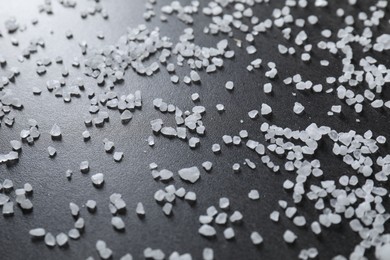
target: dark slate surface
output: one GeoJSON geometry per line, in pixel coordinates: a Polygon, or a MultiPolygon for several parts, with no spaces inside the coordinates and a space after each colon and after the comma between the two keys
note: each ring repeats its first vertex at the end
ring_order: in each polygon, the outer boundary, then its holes
{"type": "MultiPolygon", "coordinates": [[[[88,113],[88,99],[86,93],[66,104],[45,89],[45,81],[60,77],[61,66],[53,63],[44,76],[36,76],[35,61],[40,58],[62,55],[71,73],[66,82],[73,83],[83,72],[70,66],[74,57],[81,55],[78,43],[85,39],[89,46],[102,46],[114,43],[130,27],[143,23],[144,0],[102,1],[110,16],[107,21],[97,14],[82,21],[79,12],[81,7],[92,3],[87,1],[79,2],[77,10],[64,8],[53,0],[54,15],[39,14],[36,6],[44,1],[13,0],[0,2],[0,28],[4,35],[0,39],[0,51],[8,60],[7,67],[0,69],[1,76],[7,68],[18,66],[22,74],[9,87],[23,100],[24,108],[16,113],[16,124],[10,128],[1,123],[0,134],[0,152],[5,153],[10,150],[9,140],[18,139],[20,131],[28,126],[28,119],[33,118],[38,121],[41,137],[32,147],[25,143],[18,163],[12,166],[0,165],[0,180],[10,177],[18,188],[28,181],[35,189],[32,198],[34,211],[26,215],[16,206],[14,217],[0,217],[0,259],[84,259],[89,256],[99,258],[94,246],[98,238],[104,240],[113,251],[115,260],[129,251],[137,259],[142,258],[145,247],[160,248],[168,255],[174,251],[191,253],[195,259],[200,259],[204,246],[213,248],[217,259],[296,259],[301,248],[318,247],[321,259],[329,259],[338,254],[348,255],[359,241],[358,235],[351,231],[347,222],[329,229],[323,228],[323,234],[316,238],[309,227],[298,228],[282,214],[279,224],[269,221],[269,213],[279,209],[277,202],[281,198],[293,205],[290,194],[281,187],[285,179],[293,179],[295,175],[282,171],[276,174],[260,163],[260,158],[246,147],[226,147],[221,140],[223,134],[236,135],[242,129],[246,129],[252,139],[264,142],[264,137],[258,129],[264,120],[283,127],[303,129],[312,122],[342,131],[353,129],[361,133],[371,128],[375,135],[384,135],[389,139],[389,110],[375,110],[367,106],[358,123],[356,113],[333,94],[298,93],[293,97],[294,88],[281,83],[284,78],[299,73],[314,82],[325,83],[325,77],[339,75],[341,68],[341,58],[313,48],[312,62],[305,64],[300,61],[300,55],[284,56],[277,53],[277,42],[288,43],[276,28],[256,38],[257,53],[249,57],[244,50],[230,44],[237,54],[233,60],[226,62],[224,68],[216,73],[208,75],[201,73],[202,81],[200,85],[170,84],[168,72],[163,68],[158,75],[149,78],[137,76],[131,69],[126,72],[125,81],[114,89],[120,94],[142,90],[143,110],[136,111],[131,122],[126,125],[121,124],[118,111],[109,111],[110,120],[103,128],[89,127],[92,137],[89,142],[84,142],[81,134],[86,128],[83,122],[83,115],[88,113]],[[202,138],[200,147],[192,151],[184,141],[155,136],[156,145],[151,149],[145,140],[152,134],[149,121],[160,117],[173,126],[175,118],[170,114],[162,114],[152,107],[153,98],[161,98],[185,110],[195,105],[189,97],[194,91],[200,94],[200,104],[205,106],[207,111],[203,119],[207,134],[202,138]],[[226,241],[222,234],[224,227],[216,226],[217,233],[216,239],[206,239],[197,234],[199,226],[198,218],[211,205],[217,206],[221,196],[230,198],[231,204],[230,211],[239,210],[244,216],[243,224],[234,227],[237,237],[232,241],[226,241]],[[34,227],[43,227],[54,234],[68,231],[75,224],[69,209],[69,201],[82,206],[89,199],[97,200],[98,210],[92,215],[83,207],[80,214],[86,221],[86,227],[79,241],[70,241],[67,248],[49,248],[41,241],[33,242],[27,232],[34,227]],[[153,198],[153,193],[167,185],[152,179],[148,166],[152,161],[175,172],[175,180],[171,183],[197,193],[198,201],[193,206],[177,198],[171,217],[167,218],[153,198]],[[122,216],[126,224],[126,232],[116,232],[110,223],[112,216],[108,210],[109,196],[114,192],[121,193],[127,204],[127,212],[122,216]],[[193,185],[182,182],[176,173],[181,168],[195,165],[199,167],[207,159],[215,164],[210,174],[202,169],[200,181],[193,185]],[[22,64],[15,59],[32,38],[43,37],[47,46],[22,64]],[[262,101],[273,107],[273,118],[252,120],[247,117],[247,111],[260,108],[262,101]],[[27,31],[9,35],[5,32],[4,20],[14,15],[21,24],[27,24],[27,31]],[[118,164],[102,149],[104,137],[114,142],[116,151],[124,151],[124,160],[118,164]],[[242,164],[242,172],[234,175],[231,168],[234,162],[242,163],[246,157],[257,163],[257,170],[251,170],[242,164]],[[265,63],[275,61],[280,75],[271,81],[265,77],[265,63]],[[105,173],[105,183],[102,189],[94,189],[89,177],[96,172],[105,173]],[[281,237],[286,228],[295,232],[299,236],[294,245],[287,245],[281,237]],[[252,73],[245,71],[249,62],[258,56],[264,60],[262,68],[252,73]],[[54,123],[58,124],[64,133],[61,141],[52,141],[49,132],[54,123]],[[259,247],[252,246],[249,236],[254,229],[264,237],[264,244],[259,247]],[[326,113],[334,103],[342,105],[343,113],[339,116],[328,117],[326,113]],[[295,115],[291,109],[297,100],[307,108],[302,116],[295,115]],[[135,215],[135,206],[142,201],[146,210],[146,218],[140,219],[135,215]],[[259,190],[262,198],[258,201],[248,200],[247,193],[254,188],[259,190]],[[84,175],[79,172],[79,163],[84,160],[90,161],[90,172],[84,175]],[[274,89],[272,95],[263,94],[262,84],[272,82],[274,89]],[[211,144],[221,142],[222,154],[214,155],[211,150],[211,144]],[[230,93],[223,87],[227,80],[235,81],[235,90],[230,93]],[[57,156],[52,159],[48,157],[47,148],[50,144],[57,149],[57,156]],[[32,96],[32,86],[42,87],[43,91],[40,96],[32,96]],[[332,65],[326,68],[320,66],[318,60],[328,58],[332,65]],[[214,107],[219,103],[225,104],[226,112],[219,114],[214,107]],[[73,178],[69,182],[64,176],[67,169],[74,170],[73,178]],[[100,30],[107,36],[104,41],[97,40],[95,33],[100,30]],[[11,46],[10,37],[18,38],[19,47],[11,46]],[[73,39],[67,40],[64,33],[70,29],[74,35],[73,39]],[[39,20],[38,26],[32,26],[30,20],[36,16],[39,20]]],[[[321,39],[319,30],[327,28],[335,30],[340,27],[342,20],[334,15],[337,8],[342,7],[356,16],[358,10],[367,10],[366,1],[360,1],[355,9],[342,3],[325,8],[322,13],[310,6],[305,10],[293,11],[301,18],[313,13],[319,16],[320,23],[307,31],[310,39],[316,43],[321,39]]],[[[321,160],[325,178],[333,178],[354,172],[339,159],[331,154],[332,144],[327,140],[322,142],[317,157],[321,160]]],[[[174,42],[187,26],[172,16],[166,24],[156,19],[147,23],[149,28],[160,27],[162,35],[169,35],[174,42]]],[[[201,32],[209,20],[198,14],[195,18],[195,43],[206,46],[214,46],[223,36],[206,36],[201,32]]],[[[297,208],[311,223],[318,215],[312,202],[305,200],[297,208]]],[[[281,6],[282,0],[256,7],[256,16],[267,18],[274,7],[281,6]]],[[[99,90],[94,81],[84,77],[87,89],[99,90]]],[[[387,65],[389,61],[388,55],[372,54],[387,65]]],[[[382,32],[389,31],[388,23],[379,27],[382,32]]],[[[185,76],[186,66],[177,73],[185,76]]],[[[282,165],[283,160],[273,156],[274,160],[282,165]]],[[[244,34],[236,33],[235,38],[243,38],[244,34]]],[[[388,89],[384,96],[390,97],[388,89]]]]}

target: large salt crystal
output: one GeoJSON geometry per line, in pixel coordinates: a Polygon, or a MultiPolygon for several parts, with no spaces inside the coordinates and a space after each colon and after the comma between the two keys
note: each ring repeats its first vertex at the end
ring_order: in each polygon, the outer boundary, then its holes
{"type": "Polygon", "coordinates": [[[287,229],[283,235],[283,238],[286,243],[293,243],[297,238],[297,237],[292,231],[288,230],[287,229]]]}
{"type": "Polygon", "coordinates": [[[188,168],[184,168],[178,171],[179,176],[184,180],[188,181],[192,183],[195,183],[200,177],[200,173],[199,169],[195,166],[188,168]]]}
{"type": "Polygon", "coordinates": [[[61,131],[60,127],[56,124],[54,124],[50,132],[51,136],[54,138],[59,138],[61,135],[61,131]]]}
{"type": "Polygon", "coordinates": [[[378,260],[390,260],[390,243],[384,243],[386,244],[376,246],[375,251],[375,255],[378,260]]]}
{"type": "Polygon", "coordinates": [[[91,176],[92,183],[96,186],[99,187],[103,184],[104,180],[104,174],[102,173],[98,173],[91,176]]]}
{"type": "Polygon", "coordinates": [[[198,231],[199,233],[200,234],[206,237],[211,237],[216,235],[216,231],[215,231],[214,227],[211,226],[207,224],[205,224],[201,226],[198,231]]]}
{"type": "Polygon", "coordinates": [[[262,237],[258,232],[252,232],[250,236],[251,239],[253,244],[255,245],[259,245],[263,242],[263,238],[262,237]]]}

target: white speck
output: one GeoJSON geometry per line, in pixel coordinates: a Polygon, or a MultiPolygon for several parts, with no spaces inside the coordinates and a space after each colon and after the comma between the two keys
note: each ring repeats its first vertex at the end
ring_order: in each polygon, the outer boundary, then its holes
{"type": "Polygon", "coordinates": [[[201,226],[198,231],[200,234],[206,237],[211,237],[216,235],[216,231],[215,231],[214,227],[211,226],[207,224],[205,224],[201,226]]]}
{"type": "Polygon", "coordinates": [[[200,77],[198,73],[197,72],[192,70],[190,73],[191,80],[194,82],[198,82],[200,81],[200,77]]]}
{"type": "Polygon", "coordinates": [[[175,195],[180,198],[183,198],[185,195],[186,191],[185,189],[181,187],[182,188],[180,188],[175,191],[175,195]]]}
{"type": "Polygon", "coordinates": [[[29,234],[33,237],[39,238],[45,236],[46,232],[45,229],[41,228],[36,228],[31,230],[30,229],[29,234]]]}
{"type": "Polygon", "coordinates": [[[166,136],[171,137],[176,136],[177,134],[176,130],[174,128],[170,127],[164,127],[161,129],[161,133],[166,136]]]}
{"type": "Polygon", "coordinates": [[[120,162],[122,160],[123,156],[123,152],[115,152],[113,156],[115,162],[120,162]]]}
{"type": "Polygon", "coordinates": [[[188,181],[192,183],[195,183],[200,177],[200,173],[199,169],[195,166],[188,168],[184,168],[178,171],[179,176],[184,180],[188,181]]]}
{"type": "Polygon", "coordinates": [[[272,84],[270,83],[266,83],[266,85],[265,83],[263,87],[264,93],[268,94],[272,92],[272,84]]]}
{"type": "Polygon", "coordinates": [[[258,117],[258,110],[252,110],[248,112],[248,116],[252,119],[254,119],[258,117]]]}
{"type": "Polygon", "coordinates": [[[103,184],[104,180],[104,174],[102,173],[99,173],[92,175],[91,178],[93,184],[97,187],[99,187],[103,184]]]}
{"type": "Polygon", "coordinates": [[[210,171],[212,168],[213,164],[209,161],[206,161],[202,163],[202,167],[207,171],[210,171]]]}
{"type": "Polygon", "coordinates": [[[54,247],[56,244],[56,240],[54,236],[49,232],[45,235],[44,240],[46,245],[50,247],[54,247]]]}
{"type": "Polygon", "coordinates": [[[20,150],[22,145],[20,141],[16,140],[11,140],[10,143],[12,147],[13,150],[18,151],[20,150]]]}
{"type": "Polygon", "coordinates": [[[272,113],[272,108],[268,105],[264,103],[263,103],[261,107],[261,114],[264,116],[268,115],[272,113]]]}
{"type": "Polygon", "coordinates": [[[280,215],[278,211],[273,211],[270,215],[270,219],[275,222],[278,222],[279,221],[279,217],[280,215]]]}
{"type": "Polygon", "coordinates": [[[140,216],[144,216],[145,214],[145,210],[143,205],[140,201],[138,204],[137,202],[136,213],[136,214],[140,216]]]}
{"type": "Polygon", "coordinates": [[[162,181],[166,181],[172,179],[173,175],[173,172],[170,171],[166,169],[163,169],[159,172],[160,178],[162,181]]]}
{"type": "Polygon", "coordinates": [[[89,171],[89,162],[87,161],[82,161],[80,164],[80,171],[83,173],[85,173],[89,171]]]}
{"type": "Polygon", "coordinates": [[[229,219],[231,223],[240,222],[242,220],[243,216],[239,211],[234,211],[232,215],[231,215],[229,219]]]}
{"type": "Polygon", "coordinates": [[[128,110],[127,109],[123,111],[120,117],[122,122],[125,123],[129,122],[132,118],[132,113],[128,110]]]}
{"type": "Polygon", "coordinates": [[[85,141],[89,139],[90,139],[91,135],[90,137],[90,132],[87,130],[85,130],[82,134],[83,137],[85,141]]]}
{"type": "Polygon", "coordinates": [[[219,203],[219,207],[222,209],[228,209],[230,205],[230,202],[228,198],[222,197],[221,199],[220,197],[219,203]]]}
{"type": "Polygon", "coordinates": [[[221,212],[223,213],[220,213],[216,216],[215,221],[216,224],[222,225],[226,224],[227,218],[227,214],[225,212],[221,212]]]}
{"type": "Polygon", "coordinates": [[[218,104],[217,103],[216,108],[218,112],[222,112],[226,109],[225,108],[223,104],[218,104]]]}
{"type": "Polygon", "coordinates": [[[212,151],[215,153],[219,153],[221,151],[220,146],[219,144],[213,144],[212,147],[212,151]]]}
{"type": "Polygon", "coordinates": [[[195,101],[193,102],[198,101],[199,101],[199,94],[197,93],[193,93],[191,96],[192,101],[195,101]]]}
{"type": "Polygon", "coordinates": [[[111,222],[111,223],[115,229],[119,230],[123,230],[125,228],[125,224],[122,219],[122,218],[116,216],[112,217],[111,222]]]}
{"type": "Polygon", "coordinates": [[[251,190],[248,195],[248,197],[252,200],[257,200],[261,197],[260,196],[258,191],[254,189],[255,190],[251,190]]]}
{"type": "Polygon", "coordinates": [[[60,127],[56,124],[54,124],[50,132],[50,133],[53,138],[57,138],[61,136],[61,131],[60,127]]]}
{"type": "Polygon", "coordinates": [[[70,202],[69,207],[71,211],[72,216],[77,217],[79,214],[79,206],[72,202],[70,202]]]}
{"type": "Polygon", "coordinates": [[[334,105],[331,107],[331,111],[335,113],[341,113],[341,105],[334,105]]]}
{"type": "Polygon", "coordinates": [[[236,164],[233,164],[232,168],[235,173],[236,171],[236,173],[240,171],[241,167],[239,163],[234,163],[236,164]]]}
{"type": "Polygon", "coordinates": [[[56,150],[54,147],[50,146],[47,148],[47,149],[50,157],[54,157],[55,156],[57,151],[56,150]]]}
{"type": "Polygon", "coordinates": [[[80,238],[80,233],[78,229],[72,228],[74,229],[69,230],[68,235],[70,238],[75,240],[79,238],[80,238]]]}
{"type": "Polygon", "coordinates": [[[298,115],[302,113],[303,112],[305,108],[301,103],[297,102],[295,102],[294,105],[293,109],[294,113],[298,114],[298,115]]]}
{"type": "Polygon", "coordinates": [[[255,245],[259,245],[263,242],[263,238],[262,237],[258,232],[255,231],[251,233],[250,237],[252,241],[253,244],[255,245]]]}
{"type": "Polygon", "coordinates": [[[293,188],[294,187],[294,183],[291,181],[290,180],[286,180],[285,182],[284,180],[283,187],[283,188],[289,190],[293,188]]]}
{"type": "Polygon", "coordinates": [[[306,219],[302,216],[296,216],[295,218],[294,216],[293,222],[295,225],[301,227],[305,225],[306,223],[306,219]]]}
{"type": "Polygon", "coordinates": [[[191,191],[187,192],[184,198],[186,200],[190,202],[195,202],[197,198],[196,193],[195,193],[191,191]]]}
{"type": "Polygon", "coordinates": [[[386,243],[382,245],[377,245],[375,249],[375,255],[378,260],[389,260],[390,258],[390,243],[386,242],[388,243],[386,243]]]}
{"type": "Polygon", "coordinates": [[[235,233],[233,229],[234,228],[228,227],[230,228],[226,228],[223,233],[225,238],[225,239],[230,240],[228,239],[233,239],[235,235],[235,233]]]}
{"type": "Polygon", "coordinates": [[[203,250],[202,257],[203,255],[203,260],[214,260],[214,254],[213,249],[209,248],[204,248],[203,250]]]}
{"type": "Polygon", "coordinates": [[[286,230],[283,235],[283,238],[285,242],[290,244],[294,242],[297,238],[297,237],[292,231],[288,230],[286,230]]]}
{"type": "Polygon", "coordinates": [[[12,202],[7,202],[3,205],[2,214],[5,216],[10,216],[14,214],[14,203],[12,202]]]}
{"type": "Polygon", "coordinates": [[[188,143],[191,149],[192,148],[197,148],[195,147],[199,146],[200,142],[200,139],[196,137],[191,137],[188,142],[188,143]]]}
{"type": "Polygon", "coordinates": [[[234,83],[231,81],[227,81],[225,85],[225,87],[226,89],[231,91],[232,90],[234,89],[234,83]]]}
{"type": "Polygon", "coordinates": [[[56,236],[56,240],[57,244],[61,247],[66,245],[68,242],[68,237],[65,233],[61,233],[56,236]]]}
{"type": "Polygon", "coordinates": [[[131,254],[127,253],[127,254],[121,257],[120,260],[133,260],[133,258],[131,254]]]}
{"type": "Polygon", "coordinates": [[[9,190],[13,188],[13,183],[10,179],[6,179],[3,181],[3,185],[2,185],[5,190],[9,190]]]}
{"type": "Polygon", "coordinates": [[[89,209],[87,210],[94,211],[96,210],[96,205],[97,205],[96,201],[92,200],[88,200],[86,203],[86,207],[89,209]]]}
{"type": "Polygon", "coordinates": [[[0,206],[1,206],[8,202],[9,201],[9,197],[8,196],[1,193],[0,194],[0,206]]]}
{"type": "Polygon", "coordinates": [[[165,203],[162,209],[165,215],[169,216],[171,214],[172,210],[172,204],[170,203],[165,203]]]}

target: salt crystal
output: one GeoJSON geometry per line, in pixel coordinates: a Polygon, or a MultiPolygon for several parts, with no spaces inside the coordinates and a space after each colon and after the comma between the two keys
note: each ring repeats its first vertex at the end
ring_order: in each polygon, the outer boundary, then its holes
{"type": "Polygon", "coordinates": [[[136,213],[138,216],[144,216],[145,214],[145,210],[143,205],[140,201],[138,204],[137,202],[136,213]]]}
{"type": "Polygon", "coordinates": [[[96,210],[96,203],[97,205],[96,201],[92,200],[88,200],[86,203],[86,206],[90,212],[91,210],[92,212],[96,210]]]}
{"type": "Polygon", "coordinates": [[[214,253],[212,249],[210,248],[204,248],[203,250],[202,257],[203,255],[203,260],[214,260],[214,253]]]}
{"type": "Polygon", "coordinates": [[[122,219],[122,218],[115,216],[113,218],[112,216],[111,222],[112,226],[116,229],[119,230],[123,230],[125,228],[125,224],[122,219]]]}
{"type": "Polygon", "coordinates": [[[251,190],[248,195],[248,197],[252,200],[258,200],[260,197],[258,190],[254,190],[256,189],[252,190],[251,190]]]}
{"type": "Polygon", "coordinates": [[[273,211],[270,215],[270,219],[275,222],[278,222],[279,221],[279,217],[280,215],[278,211],[273,211]]]}
{"type": "Polygon", "coordinates": [[[202,163],[202,167],[207,171],[210,171],[212,168],[213,164],[209,161],[206,161],[202,163]]]}
{"type": "Polygon", "coordinates": [[[75,240],[79,238],[80,237],[80,233],[79,230],[72,228],[74,229],[69,230],[68,235],[69,237],[75,240]]]}
{"type": "Polygon", "coordinates": [[[32,237],[36,238],[40,238],[44,236],[45,236],[46,232],[45,229],[41,228],[36,228],[31,230],[30,229],[29,233],[32,237]]]}
{"type": "Polygon", "coordinates": [[[162,209],[165,215],[169,216],[171,214],[172,210],[172,204],[170,203],[165,203],[162,209]]]}
{"type": "Polygon", "coordinates": [[[228,198],[222,197],[221,199],[220,197],[219,203],[219,207],[222,209],[228,209],[230,205],[230,202],[228,198]]]}
{"type": "Polygon", "coordinates": [[[50,157],[54,157],[55,156],[57,151],[56,150],[54,147],[50,146],[47,148],[47,149],[50,157]]]}
{"type": "Polygon", "coordinates": [[[297,237],[292,231],[288,230],[286,230],[283,235],[283,238],[285,242],[290,244],[294,242],[297,238],[297,237]]]}
{"type": "Polygon", "coordinates": [[[226,89],[231,91],[232,90],[234,89],[234,83],[231,81],[227,81],[225,85],[225,87],[226,89]]]}
{"type": "Polygon", "coordinates": [[[294,113],[298,114],[298,115],[300,114],[304,111],[305,107],[300,103],[299,102],[295,102],[294,104],[294,108],[293,109],[294,113]]]}
{"type": "Polygon", "coordinates": [[[262,237],[258,232],[255,231],[251,233],[250,237],[252,241],[253,244],[255,245],[259,245],[263,242],[263,238],[262,237]]]}
{"type": "Polygon", "coordinates": [[[54,236],[49,232],[45,235],[44,240],[46,245],[50,247],[54,247],[56,244],[56,240],[54,236]]]}
{"type": "Polygon", "coordinates": [[[272,84],[270,83],[266,83],[266,85],[265,83],[263,87],[264,93],[268,94],[272,92],[272,84]]]}
{"type": "Polygon", "coordinates": [[[160,178],[162,181],[166,181],[172,179],[173,175],[173,172],[170,171],[166,169],[163,169],[159,172],[160,178]]]}
{"type": "Polygon", "coordinates": [[[235,235],[235,234],[234,230],[230,227],[228,228],[226,228],[223,233],[225,238],[225,239],[230,240],[228,239],[233,239],[235,235]]]}
{"type": "Polygon", "coordinates": [[[71,211],[72,216],[77,217],[79,214],[79,206],[72,202],[70,202],[69,207],[71,211]]]}
{"type": "Polygon", "coordinates": [[[50,133],[52,137],[53,138],[57,138],[61,137],[61,131],[60,127],[56,124],[54,124],[50,132],[50,133]]]}
{"type": "Polygon", "coordinates": [[[206,237],[211,237],[216,235],[216,233],[215,229],[211,226],[207,224],[205,224],[201,226],[198,231],[200,234],[206,237]]]}
{"type": "Polygon", "coordinates": [[[123,158],[123,152],[115,152],[113,156],[114,161],[116,162],[120,162],[123,158]]]}
{"type": "Polygon", "coordinates": [[[14,203],[12,202],[7,202],[3,205],[2,214],[5,216],[9,216],[14,214],[14,203]]]}
{"type": "Polygon", "coordinates": [[[192,183],[195,183],[200,177],[200,173],[199,169],[195,166],[188,168],[184,168],[178,171],[179,176],[184,180],[188,181],[192,183]]]}
{"type": "Polygon", "coordinates": [[[104,174],[102,173],[98,173],[93,175],[92,174],[91,179],[93,184],[97,187],[103,186],[102,185],[104,181],[104,174]]]}
{"type": "Polygon", "coordinates": [[[191,191],[190,191],[188,192],[187,192],[184,198],[186,200],[190,202],[195,202],[197,197],[196,195],[197,194],[191,191]]]}
{"type": "Polygon", "coordinates": [[[268,105],[264,103],[263,103],[261,107],[261,114],[264,116],[268,115],[272,113],[272,108],[268,105]]]}

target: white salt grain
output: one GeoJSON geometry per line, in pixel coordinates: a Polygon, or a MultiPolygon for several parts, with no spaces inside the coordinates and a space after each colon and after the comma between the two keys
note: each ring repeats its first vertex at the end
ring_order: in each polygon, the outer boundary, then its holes
{"type": "Polygon", "coordinates": [[[253,244],[255,245],[259,245],[263,242],[263,238],[262,237],[258,232],[255,231],[251,233],[250,237],[252,241],[253,244]]]}
{"type": "Polygon", "coordinates": [[[104,174],[102,173],[99,173],[92,175],[91,178],[93,184],[97,187],[99,187],[103,184],[104,180],[104,174]]]}
{"type": "Polygon", "coordinates": [[[60,247],[65,246],[68,242],[68,237],[65,233],[61,233],[57,235],[56,238],[56,242],[60,247]]]}
{"type": "Polygon", "coordinates": [[[188,168],[184,168],[178,171],[180,178],[191,183],[195,183],[200,177],[200,173],[199,169],[195,166],[188,168]]]}
{"type": "Polygon", "coordinates": [[[297,238],[297,237],[292,231],[288,230],[286,230],[283,235],[283,238],[285,242],[290,244],[294,242],[297,238]]]}
{"type": "Polygon", "coordinates": [[[54,247],[56,244],[56,240],[54,236],[49,232],[45,235],[44,240],[45,244],[50,247],[54,247]]]}
{"type": "Polygon", "coordinates": [[[251,190],[248,194],[249,199],[254,200],[258,200],[260,197],[258,190],[252,189],[254,190],[251,190]]]}
{"type": "Polygon", "coordinates": [[[226,228],[223,233],[225,238],[225,239],[230,240],[228,239],[233,239],[235,235],[235,233],[233,229],[234,228],[228,227],[230,228],[226,228]]]}
{"type": "Polygon", "coordinates": [[[113,218],[112,216],[111,222],[112,226],[116,229],[119,230],[123,230],[125,228],[125,224],[122,219],[122,218],[115,216],[113,218]]]}
{"type": "Polygon", "coordinates": [[[230,205],[230,202],[228,198],[222,197],[221,199],[220,197],[219,203],[219,207],[222,209],[228,209],[230,205]]]}
{"type": "Polygon", "coordinates": [[[211,226],[207,224],[205,224],[201,226],[198,231],[199,233],[200,234],[206,237],[211,237],[216,235],[216,231],[215,231],[214,227],[211,226]]]}

